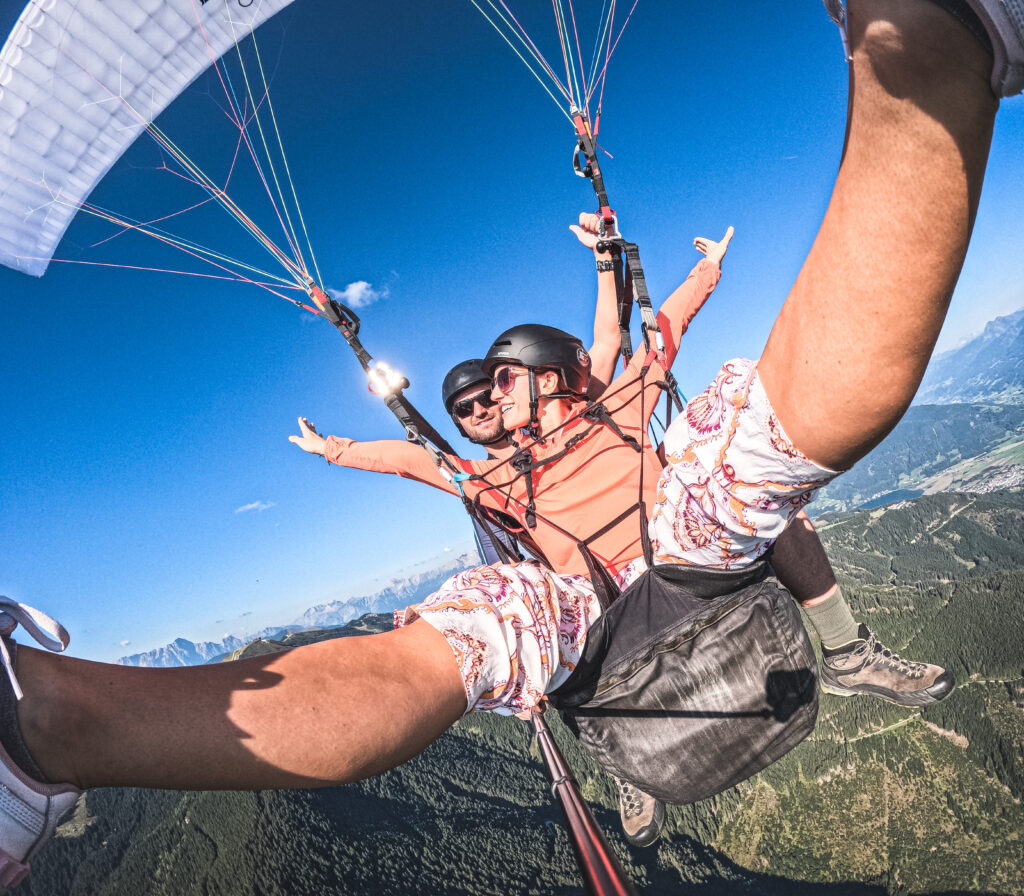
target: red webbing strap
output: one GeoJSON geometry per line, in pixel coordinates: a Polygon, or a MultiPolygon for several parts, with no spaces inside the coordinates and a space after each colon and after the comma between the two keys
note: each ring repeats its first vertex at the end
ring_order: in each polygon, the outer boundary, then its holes
{"type": "Polygon", "coordinates": [[[577,785],[540,712],[536,712],[530,717],[551,783],[552,794],[558,801],[564,815],[574,853],[586,893],[590,896],[639,896],[635,890],[580,793],[577,785]]]}
{"type": "Polygon", "coordinates": [[[615,213],[609,203],[596,153],[596,144],[588,123],[580,110],[574,110],[572,118],[577,137],[578,152],[574,157],[574,166],[578,174],[589,179],[594,190],[599,204],[598,213],[607,225],[614,225],[615,213]],[[586,165],[580,165],[579,157],[582,154],[586,161],[586,165]]]}

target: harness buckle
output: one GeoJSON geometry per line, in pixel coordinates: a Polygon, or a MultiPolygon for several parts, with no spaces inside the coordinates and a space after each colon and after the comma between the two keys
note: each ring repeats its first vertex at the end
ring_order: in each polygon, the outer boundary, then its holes
{"type": "Polygon", "coordinates": [[[399,372],[383,361],[375,360],[367,371],[368,383],[368,388],[371,393],[386,398],[409,387],[409,381],[399,372]]]}

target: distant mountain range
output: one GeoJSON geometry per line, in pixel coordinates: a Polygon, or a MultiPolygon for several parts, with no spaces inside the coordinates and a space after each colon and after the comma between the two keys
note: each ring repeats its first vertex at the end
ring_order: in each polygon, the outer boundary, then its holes
{"type": "Polygon", "coordinates": [[[935,357],[929,367],[914,402],[894,431],[856,466],[826,488],[810,507],[811,515],[882,504],[922,494],[951,489],[979,492],[1024,485],[1024,310],[991,321],[980,335],[958,349],[935,357]]]}
{"type": "MultiPolygon", "coordinates": [[[[1007,456],[1012,460],[1016,446],[1024,453],[1024,405],[913,405],[890,435],[854,467],[822,490],[808,509],[813,517],[827,512],[885,503],[926,493],[930,479],[968,460],[977,459],[971,477],[961,478],[956,487],[964,490],[987,491],[988,475],[1005,477],[1007,456]]],[[[1000,484],[1004,487],[1017,483],[1003,478],[1000,484]]]]}
{"type": "Polygon", "coordinates": [[[1024,308],[1012,314],[998,318],[988,323],[981,334],[957,349],[937,355],[932,360],[915,399],[916,404],[986,403],[1005,404],[1024,404],[1024,308]]]}
{"type": "Polygon", "coordinates": [[[384,588],[372,594],[347,598],[308,608],[297,620],[285,625],[268,627],[245,638],[230,635],[221,641],[195,643],[181,637],[163,647],[121,658],[117,662],[122,665],[149,667],[170,667],[203,664],[218,660],[237,651],[251,640],[279,641],[294,633],[309,629],[323,629],[341,626],[366,614],[387,613],[416,602],[428,596],[456,571],[478,565],[480,560],[475,553],[466,553],[454,557],[426,571],[391,579],[384,588]]]}
{"type": "Polygon", "coordinates": [[[117,662],[122,665],[149,667],[171,667],[204,664],[221,656],[225,653],[239,649],[247,642],[243,639],[233,636],[229,636],[218,642],[202,642],[196,643],[181,637],[163,647],[121,658],[117,662]]]}

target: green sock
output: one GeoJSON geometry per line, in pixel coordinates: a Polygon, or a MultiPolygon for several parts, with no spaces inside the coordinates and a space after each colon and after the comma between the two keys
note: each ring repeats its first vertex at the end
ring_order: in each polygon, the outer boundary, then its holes
{"type": "Polygon", "coordinates": [[[823,646],[827,648],[838,648],[859,638],[859,628],[838,586],[836,592],[826,600],[816,605],[802,607],[819,637],[823,646]]]}

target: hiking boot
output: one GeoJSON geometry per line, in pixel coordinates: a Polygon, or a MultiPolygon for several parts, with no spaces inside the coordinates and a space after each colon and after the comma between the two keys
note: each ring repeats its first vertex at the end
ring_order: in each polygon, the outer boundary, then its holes
{"type": "Polygon", "coordinates": [[[17,885],[29,874],[29,862],[53,834],[60,821],[73,807],[81,791],[69,784],[43,784],[33,780],[23,773],[0,746],[0,895],[17,885]]]}
{"type": "MultiPolygon", "coordinates": [[[[0,895],[18,885],[28,874],[30,861],[52,835],[63,816],[74,806],[81,791],[70,784],[43,784],[25,773],[10,757],[4,748],[0,745],[0,895]]],[[[9,638],[12,631],[19,625],[45,648],[57,652],[64,650],[69,640],[66,630],[55,620],[42,612],[0,595],[0,662],[9,679],[11,688],[4,697],[9,700],[21,699],[22,693],[15,674],[12,650],[15,645],[9,638]]],[[[7,687],[6,682],[0,682],[0,686],[7,687]]]]}
{"type": "Polygon", "coordinates": [[[21,700],[23,695],[7,645],[7,640],[19,625],[43,647],[52,652],[62,652],[68,647],[70,637],[64,627],[56,620],[41,611],[0,594],[0,662],[11,683],[16,699],[21,700]]]}
{"type": "Polygon", "coordinates": [[[872,695],[903,706],[923,706],[943,700],[955,688],[955,679],[952,672],[935,665],[905,660],[880,643],[863,622],[859,627],[857,640],[837,648],[823,648],[820,681],[822,691],[841,696],[860,694],[872,695]]]}
{"type": "Polygon", "coordinates": [[[665,819],[665,807],[663,802],[645,793],[626,781],[615,778],[619,791],[620,815],[625,836],[630,843],[637,846],[646,846],[655,842],[660,835],[665,819]]]}

